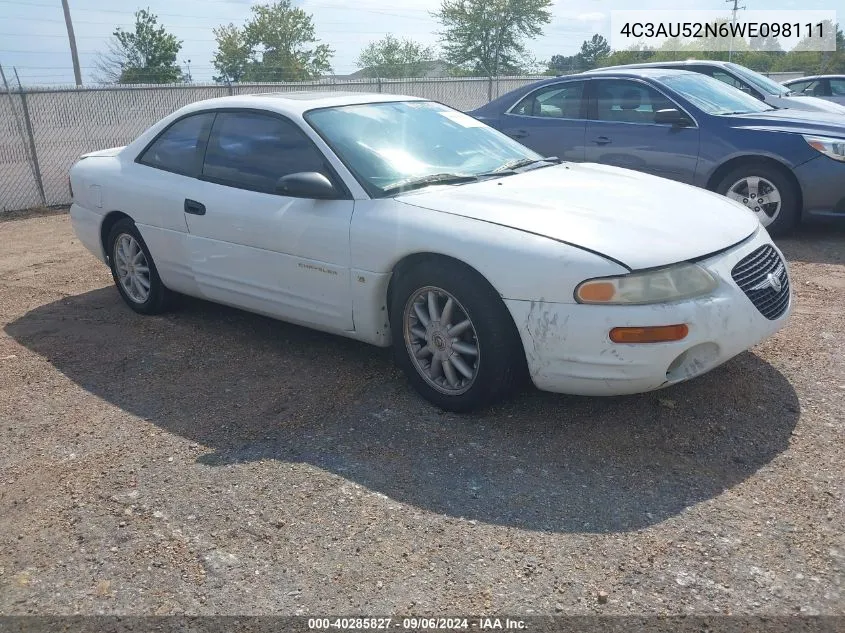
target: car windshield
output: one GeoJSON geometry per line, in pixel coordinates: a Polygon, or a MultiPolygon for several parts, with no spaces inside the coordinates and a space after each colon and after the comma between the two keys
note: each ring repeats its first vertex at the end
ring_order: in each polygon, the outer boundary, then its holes
{"type": "Polygon", "coordinates": [[[713,115],[743,114],[770,111],[774,108],[743,92],[718,80],[699,74],[686,73],[663,78],[662,82],[680,94],[705,113],[713,115]]]}
{"type": "Polygon", "coordinates": [[[542,157],[503,134],[462,113],[437,103],[425,101],[403,101],[342,106],[314,110],[306,113],[306,119],[326,141],[372,196],[379,197],[394,194],[410,188],[438,184],[459,184],[485,177],[507,174],[509,169],[550,164],[541,161],[542,157]]]}
{"type": "Polygon", "coordinates": [[[791,89],[780,84],[761,74],[742,66],[735,64],[728,64],[731,70],[744,80],[753,85],[766,94],[777,96],[784,96],[792,92],[791,89]]]}

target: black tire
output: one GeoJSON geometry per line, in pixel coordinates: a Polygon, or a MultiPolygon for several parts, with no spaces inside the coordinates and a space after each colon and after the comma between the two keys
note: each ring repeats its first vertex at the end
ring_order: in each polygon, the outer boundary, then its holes
{"type": "Polygon", "coordinates": [[[794,183],[782,169],[763,163],[750,162],[738,166],[723,177],[716,187],[716,192],[725,196],[734,184],[745,178],[754,176],[763,178],[771,182],[779,190],[781,197],[781,208],[776,218],[765,227],[771,236],[781,236],[787,234],[794,228],[800,216],[800,196],[794,183]]]}
{"type": "Polygon", "coordinates": [[[113,278],[118,291],[125,302],[131,309],[141,314],[150,315],[162,313],[168,308],[172,293],[165,287],[160,278],[149,250],[133,221],[127,217],[115,223],[110,232],[107,240],[109,260],[113,278]],[[140,302],[130,297],[120,281],[116,261],[116,251],[118,239],[123,235],[131,236],[141,248],[148,264],[150,286],[148,295],[145,301],[140,302]]]}
{"type": "Polygon", "coordinates": [[[500,297],[484,278],[461,263],[443,258],[432,258],[419,263],[393,280],[390,315],[395,363],[402,369],[417,392],[430,402],[444,410],[462,413],[485,407],[510,394],[526,375],[524,350],[510,315],[500,297]],[[461,309],[473,324],[476,344],[479,352],[475,378],[468,390],[459,394],[445,394],[431,386],[416,367],[403,326],[407,307],[412,310],[410,301],[425,287],[435,287],[444,291],[456,299],[461,309]]]}

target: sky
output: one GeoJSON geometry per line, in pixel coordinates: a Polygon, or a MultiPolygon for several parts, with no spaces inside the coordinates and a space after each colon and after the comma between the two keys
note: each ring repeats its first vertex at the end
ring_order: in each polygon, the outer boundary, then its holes
{"type": "MultiPolygon", "coordinates": [[[[212,27],[232,22],[241,26],[249,17],[252,0],[113,0],[69,0],[84,82],[93,83],[97,53],[105,49],[112,32],[118,26],[132,28],[134,10],[148,7],[171,32],[184,42],[178,58],[184,70],[186,59],[194,82],[209,82],[214,74],[211,59],[216,48],[212,27]]],[[[437,47],[439,24],[430,14],[439,7],[439,0],[293,0],[295,4],[313,16],[318,38],[336,50],[331,64],[335,74],[347,74],[358,70],[355,62],[361,49],[368,43],[390,33],[437,47]]],[[[48,84],[73,85],[72,63],[60,0],[0,0],[0,62],[9,77],[14,66],[24,85],[48,84]]],[[[597,32],[609,38],[610,11],[626,9],[727,9],[731,7],[723,0],[638,0],[635,4],[628,0],[555,0],[552,9],[552,22],[545,27],[543,36],[527,43],[529,50],[538,61],[548,60],[554,54],[572,55],[579,50],[582,42],[597,32]]],[[[839,9],[842,14],[845,6],[837,6],[843,0],[741,0],[740,4],[752,9],[839,9]]]]}

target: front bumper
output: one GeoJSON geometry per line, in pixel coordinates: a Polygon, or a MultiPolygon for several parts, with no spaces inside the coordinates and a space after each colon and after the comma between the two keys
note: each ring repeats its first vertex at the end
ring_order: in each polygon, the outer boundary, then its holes
{"type": "Polygon", "coordinates": [[[803,200],[803,213],[807,215],[836,216],[845,217],[845,162],[841,162],[822,155],[820,155],[793,169],[801,187],[803,200]]]}
{"type": "Polygon", "coordinates": [[[774,320],[765,318],[732,279],[731,270],[743,258],[764,244],[773,244],[765,230],[759,230],[754,236],[734,248],[699,263],[716,276],[720,286],[709,296],[674,303],[643,306],[606,306],[505,300],[521,336],[532,381],[541,390],[578,395],[618,395],[646,392],[693,378],[710,370],[775,333],[785,325],[791,311],[791,303],[780,317],[774,320]],[[609,339],[609,331],[615,327],[636,327],[681,324],[688,324],[689,333],[683,341],[648,344],[616,344],[609,339]]]}

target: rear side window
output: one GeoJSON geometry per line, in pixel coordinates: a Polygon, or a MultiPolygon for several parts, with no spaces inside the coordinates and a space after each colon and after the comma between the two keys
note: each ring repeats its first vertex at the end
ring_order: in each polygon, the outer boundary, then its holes
{"type": "Polygon", "coordinates": [[[540,89],[527,96],[511,110],[511,114],[549,118],[581,119],[581,107],[585,83],[581,81],[558,84],[553,84],[540,89]]]}
{"type": "Polygon", "coordinates": [[[194,176],[198,175],[206,138],[214,118],[214,113],[207,112],[185,117],[171,124],[143,153],[139,158],[138,162],[156,168],[181,174],[194,176]]]}
{"type": "Polygon", "coordinates": [[[332,181],[332,176],[328,173],[323,156],[302,131],[294,124],[281,118],[250,112],[220,112],[215,121],[209,140],[202,171],[203,178],[222,184],[267,193],[274,193],[279,178],[293,173],[312,171],[322,173],[332,181]]]}
{"type": "Polygon", "coordinates": [[[830,79],[830,94],[834,96],[845,96],[845,79],[830,79]]]}

